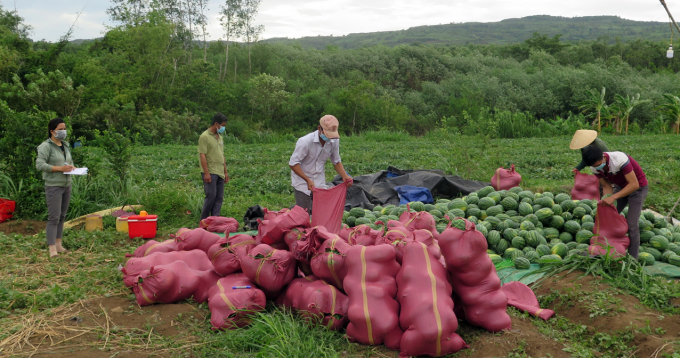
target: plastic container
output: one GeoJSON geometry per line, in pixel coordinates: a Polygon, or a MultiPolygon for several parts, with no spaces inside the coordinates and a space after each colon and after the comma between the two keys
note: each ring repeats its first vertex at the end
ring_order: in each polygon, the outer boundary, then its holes
{"type": "Polygon", "coordinates": [[[116,219],[116,228],[117,232],[123,232],[128,233],[129,231],[128,218],[130,217],[126,216],[121,216],[116,219]]]}
{"type": "Polygon", "coordinates": [[[102,216],[98,215],[88,215],[86,218],[85,227],[86,231],[104,230],[103,229],[103,221],[102,216]]]}
{"type": "Polygon", "coordinates": [[[0,198],[0,222],[6,221],[11,219],[16,206],[16,202],[14,201],[9,200],[0,198]]]}
{"type": "Polygon", "coordinates": [[[157,215],[148,215],[144,216],[138,215],[135,215],[128,217],[128,228],[129,238],[136,238],[151,239],[156,237],[157,229],[157,215]]]}

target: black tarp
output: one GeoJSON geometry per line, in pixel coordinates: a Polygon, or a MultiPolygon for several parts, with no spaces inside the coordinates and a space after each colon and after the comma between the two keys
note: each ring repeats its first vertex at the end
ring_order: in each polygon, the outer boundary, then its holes
{"type": "MultiPolygon", "coordinates": [[[[371,174],[354,177],[354,185],[348,189],[345,206],[345,211],[355,207],[370,209],[377,205],[399,205],[399,198],[394,186],[408,185],[427,188],[435,198],[444,198],[449,199],[466,195],[491,184],[486,182],[466,180],[459,176],[445,175],[443,171],[437,170],[400,170],[391,167],[386,170],[371,174]]],[[[326,186],[331,187],[342,183],[342,178],[338,175],[326,186]]]]}

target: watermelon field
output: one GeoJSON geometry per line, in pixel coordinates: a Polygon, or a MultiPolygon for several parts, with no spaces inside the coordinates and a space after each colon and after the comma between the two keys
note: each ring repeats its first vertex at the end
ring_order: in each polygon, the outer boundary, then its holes
{"type": "MultiPolygon", "coordinates": [[[[673,264],[680,252],[680,231],[648,213],[641,222],[644,244],[640,261],[578,255],[592,234],[596,203],[587,201],[575,202],[566,197],[574,183],[572,169],[580,160],[580,154],[567,148],[572,136],[523,139],[491,139],[481,136],[461,136],[435,131],[421,137],[379,130],[340,140],[343,165],[351,176],[373,173],[391,166],[403,169],[437,169],[468,179],[489,181],[497,167],[514,165],[522,177],[521,189],[499,192],[486,189],[464,198],[440,198],[431,206],[416,204],[411,210],[428,211],[438,219],[438,230],[445,228],[446,217],[469,217],[486,236],[493,262],[522,269],[539,266],[545,276],[531,285],[542,307],[556,311],[556,315],[547,322],[509,307],[513,330],[495,334],[461,323],[458,332],[470,347],[452,357],[680,357],[680,285],[677,280],[648,275],[642,267],[656,261],[673,264]]],[[[256,314],[251,327],[227,332],[210,331],[208,306],[190,301],[171,305],[136,306],[134,296],[122,283],[119,267],[140,243],[116,232],[114,221],[106,217],[104,232],[87,232],[78,228],[66,231],[64,241],[70,253],[48,261],[44,232],[31,236],[0,231],[0,356],[21,357],[397,357],[398,353],[382,346],[372,347],[349,343],[343,334],[309,326],[295,315],[271,305],[265,312],[256,314]]],[[[183,227],[196,228],[203,197],[195,145],[136,146],[124,191],[96,178],[74,183],[73,205],[85,205],[84,192],[94,190],[108,201],[144,205],[148,213],[159,215],[159,238],[164,238],[183,227]]],[[[224,143],[230,180],[226,187],[222,215],[242,219],[247,208],[255,204],[277,210],[294,204],[287,163],[296,139],[280,137],[257,144],[224,143]]],[[[644,208],[666,215],[680,195],[680,140],[677,135],[603,136],[610,149],[629,153],[645,171],[651,187],[644,208]]],[[[374,225],[406,209],[398,207],[385,207],[347,212],[342,220],[351,226],[361,224],[374,225]]],[[[87,148],[81,158],[98,158],[98,148],[87,148]]],[[[327,164],[327,181],[336,173],[327,164]]],[[[464,224],[462,220],[453,220],[452,226],[464,224]]],[[[40,217],[31,225],[41,225],[40,217]]]]}

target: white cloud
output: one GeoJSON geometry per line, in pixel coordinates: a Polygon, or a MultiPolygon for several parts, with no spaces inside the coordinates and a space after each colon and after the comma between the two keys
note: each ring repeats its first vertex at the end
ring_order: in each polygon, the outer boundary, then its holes
{"type": "MultiPolygon", "coordinates": [[[[263,38],[282,37],[296,38],[305,36],[332,35],[338,36],[351,33],[398,30],[416,26],[440,24],[455,22],[491,22],[532,15],[576,16],[617,15],[627,19],[653,21],[667,21],[667,15],[658,1],[622,0],[575,0],[562,2],[539,0],[384,0],[263,0],[258,19],[266,28],[263,38]]],[[[111,24],[105,11],[109,6],[108,0],[17,0],[17,9],[26,22],[34,27],[33,38],[55,41],[68,30],[75,18],[75,14],[84,9],[75,29],[73,37],[82,39],[100,37],[105,29],[104,23],[111,24]]],[[[224,37],[219,22],[219,7],[222,1],[211,0],[209,13],[210,23],[208,30],[211,40],[224,37]]],[[[680,5],[670,4],[671,10],[680,16],[680,5]]],[[[4,0],[3,5],[7,8],[14,8],[12,0],[4,0]]]]}

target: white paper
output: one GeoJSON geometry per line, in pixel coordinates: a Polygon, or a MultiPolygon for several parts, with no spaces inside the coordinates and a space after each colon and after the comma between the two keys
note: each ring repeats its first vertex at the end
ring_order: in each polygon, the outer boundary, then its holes
{"type": "Polygon", "coordinates": [[[65,172],[64,174],[69,175],[87,175],[88,173],[88,168],[75,168],[75,169],[69,172],[65,172]]]}

